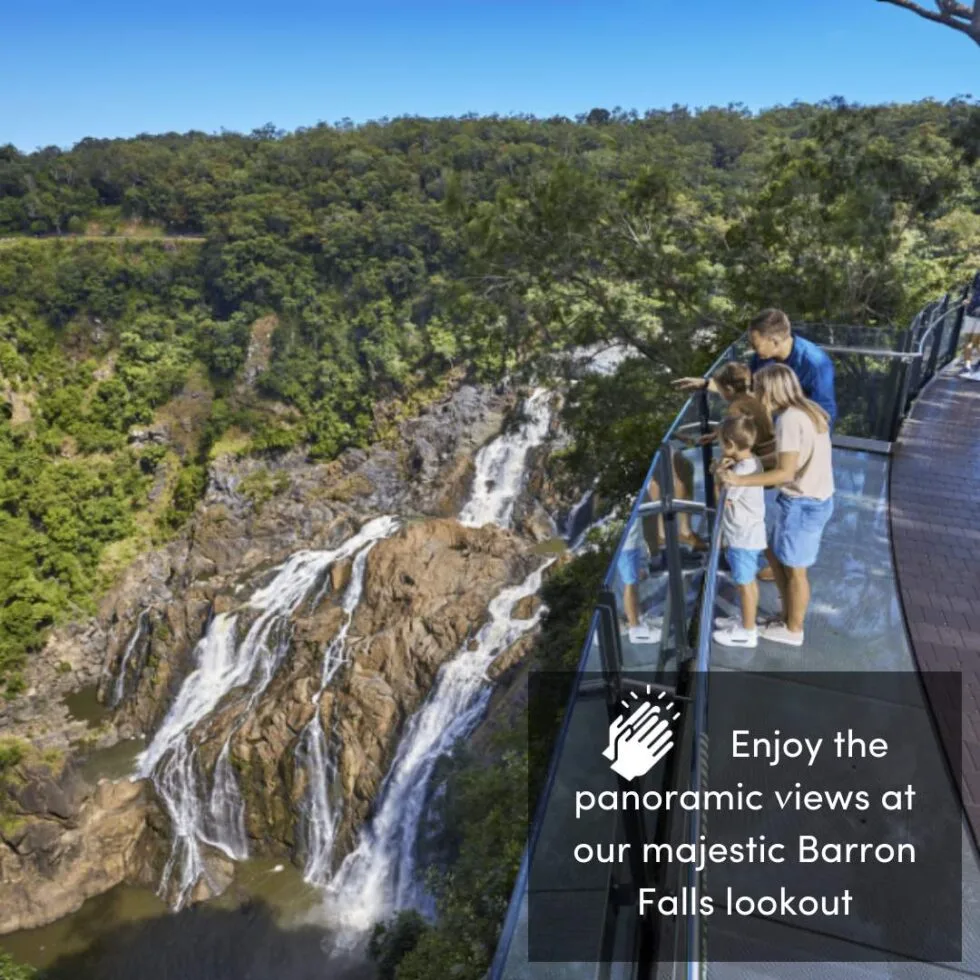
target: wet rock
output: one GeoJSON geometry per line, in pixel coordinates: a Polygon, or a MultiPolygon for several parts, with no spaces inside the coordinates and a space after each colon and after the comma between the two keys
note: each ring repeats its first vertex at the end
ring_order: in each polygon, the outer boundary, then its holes
{"type": "Polygon", "coordinates": [[[221,852],[211,848],[204,848],[204,855],[205,873],[191,890],[188,899],[189,903],[194,904],[219,896],[230,886],[234,879],[235,869],[235,863],[221,852]]]}
{"type": "Polygon", "coordinates": [[[346,587],[350,580],[352,568],[352,560],[348,559],[334,564],[329,571],[331,588],[335,593],[343,591],[346,587]]]}
{"type": "MultiPolygon", "coordinates": [[[[350,626],[346,648],[347,663],[324,693],[318,706],[325,731],[336,731],[338,786],[344,799],[340,848],[349,847],[363,822],[395,752],[404,724],[425,698],[441,665],[460,650],[485,619],[488,602],[505,586],[522,580],[540,559],[528,557],[519,538],[498,528],[469,529],[451,519],[416,522],[375,545],[366,562],[363,595],[350,626]]],[[[311,609],[300,609],[292,624],[292,644],[284,663],[248,719],[232,738],[232,757],[246,804],[247,829],[256,852],[287,853],[296,848],[297,813],[305,806],[306,775],[296,756],[301,733],[313,718],[324,652],[345,621],[342,586],[311,609]]],[[[231,708],[216,729],[231,732],[236,712],[231,708]]],[[[209,744],[220,746],[224,737],[216,731],[209,744]]]]}
{"type": "Polygon", "coordinates": [[[18,854],[23,856],[34,855],[53,850],[62,835],[62,829],[58,824],[45,820],[38,820],[20,825],[22,829],[18,840],[11,842],[18,854]]]}
{"type": "Polygon", "coordinates": [[[530,619],[541,606],[541,600],[539,596],[535,595],[530,595],[522,599],[516,604],[512,613],[512,618],[524,620],[530,619]]]}

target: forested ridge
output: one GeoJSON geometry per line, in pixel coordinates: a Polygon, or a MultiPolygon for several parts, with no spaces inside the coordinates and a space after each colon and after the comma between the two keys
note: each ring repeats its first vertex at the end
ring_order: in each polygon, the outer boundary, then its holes
{"type": "Polygon", "coordinates": [[[0,148],[0,355],[5,411],[1,432],[0,674],[15,694],[23,655],[41,643],[45,626],[85,609],[128,557],[181,525],[204,487],[207,458],[220,451],[271,453],[300,445],[318,459],[375,439],[452,377],[496,378],[520,368],[549,369],[535,354],[605,339],[628,340],[648,357],[626,367],[614,386],[597,379],[578,387],[565,412],[577,440],[566,463],[582,483],[597,476],[609,496],[631,492],[661,423],[677,405],[666,390],[667,373],[692,370],[760,305],[781,305],[799,319],[901,324],[928,298],[970,275],[980,259],[980,217],[976,214],[980,105],[963,100],[863,108],[837,100],[750,113],[739,107],[633,113],[597,109],[576,120],[522,117],[410,118],[281,133],[270,126],[248,135],[192,133],[82,142],[70,150],[0,148]],[[132,434],[161,420],[186,431],[177,445],[132,434]],[[269,335],[267,356],[243,370],[259,322],[269,335]]]}
{"type": "MultiPolygon", "coordinates": [[[[208,462],[222,452],[273,454],[297,448],[320,460],[389,435],[392,423],[453,382],[555,370],[546,353],[601,341],[628,341],[645,356],[625,363],[615,378],[585,378],[570,391],[563,414],[574,443],[556,465],[581,487],[596,479],[608,500],[634,494],[660,433],[679,405],[669,378],[700,369],[759,306],[780,305],[795,319],[903,325],[924,302],[969,279],[980,265],[980,104],[965,100],[865,108],[835,100],[750,113],[739,107],[635,113],[597,109],[575,120],[520,117],[409,118],[281,133],[270,126],[248,135],[195,133],[83,141],[70,150],[0,148],[0,543],[0,683],[11,698],[22,688],[21,668],[52,624],[84,614],[134,555],[178,531],[204,490],[208,462]]],[[[461,775],[445,798],[460,835],[444,844],[458,859],[437,884],[445,925],[430,931],[412,922],[376,941],[390,971],[424,931],[423,943],[397,969],[402,980],[450,975],[477,980],[486,969],[526,833],[526,748],[516,735],[489,770],[461,775]]],[[[602,569],[596,556],[568,567],[551,587],[542,656],[555,666],[575,650],[583,625],[572,615],[602,569]]]]}

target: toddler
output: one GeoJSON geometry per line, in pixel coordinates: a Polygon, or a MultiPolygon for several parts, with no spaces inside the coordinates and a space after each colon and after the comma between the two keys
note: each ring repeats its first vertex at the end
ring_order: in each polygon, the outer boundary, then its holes
{"type": "MultiPolygon", "coordinates": [[[[713,633],[714,640],[722,645],[731,647],[756,648],[758,640],[756,625],[759,592],[756,580],[761,555],[766,548],[765,503],[764,489],[760,487],[729,487],[722,517],[722,538],[732,577],[737,588],[741,607],[741,626],[736,622],[713,633]]],[[[753,475],[763,471],[763,464],[752,452],[758,437],[756,424],[750,415],[727,416],[718,427],[718,435],[723,454],[722,466],[729,467],[738,475],[753,475]]]]}

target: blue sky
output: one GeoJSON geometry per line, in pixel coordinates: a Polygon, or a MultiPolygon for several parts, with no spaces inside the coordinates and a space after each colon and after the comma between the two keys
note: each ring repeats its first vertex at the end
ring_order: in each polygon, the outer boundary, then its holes
{"type": "Polygon", "coordinates": [[[513,0],[363,0],[341,3],[330,0],[179,0],[158,4],[94,0],[48,0],[7,9],[0,41],[0,141],[27,150],[50,144],[67,146],[86,136],[130,136],[141,132],[250,130],[269,122],[286,129],[349,118],[358,121],[386,116],[527,112],[543,116],[584,112],[595,106],[646,109],[680,103],[692,106],[741,102],[752,108],[837,96],[868,103],[979,93],[980,50],[964,36],[874,0],[654,0],[644,2],[513,0]]]}

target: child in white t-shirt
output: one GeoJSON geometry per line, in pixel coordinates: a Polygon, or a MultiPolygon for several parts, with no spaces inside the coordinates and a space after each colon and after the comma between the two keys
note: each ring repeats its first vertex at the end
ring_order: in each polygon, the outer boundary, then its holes
{"type": "MultiPolygon", "coordinates": [[[[756,622],[759,592],[756,580],[762,554],[766,548],[765,505],[764,489],[760,487],[729,487],[722,517],[722,538],[732,576],[738,591],[741,607],[741,626],[736,622],[714,632],[713,637],[720,645],[755,649],[758,641],[756,622]]],[[[737,475],[751,475],[763,471],[763,464],[752,452],[757,436],[756,424],[749,415],[724,418],[718,430],[723,456],[722,466],[730,467],[737,475]]]]}

